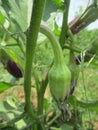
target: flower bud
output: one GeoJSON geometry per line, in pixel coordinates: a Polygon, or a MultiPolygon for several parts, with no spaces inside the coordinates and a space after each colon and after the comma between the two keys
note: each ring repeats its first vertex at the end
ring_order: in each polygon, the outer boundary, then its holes
{"type": "Polygon", "coordinates": [[[77,21],[78,19],[78,17],[75,18],[71,21],[70,21],[68,25],[69,25],[70,29],[73,34],[77,34],[81,29],[81,21],[77,21]]]}
{"type": "Polygon", "coordinates": [[[70,89],[69,95],[72,95],[73,94],[75,89],[75,85],[72,85],[70,89]]]}
{"type": "Polygon", "coordinates": [[[69,21],[69,25],[68,23],[70,29],[73,34],[76,34],[83,29],[93,22],[98,18],[98,6],[90,5],[91,6],[87,6],[89,7],[82,13],[80,17],[78,17],[74,18],[70,23],[69,21]]]}

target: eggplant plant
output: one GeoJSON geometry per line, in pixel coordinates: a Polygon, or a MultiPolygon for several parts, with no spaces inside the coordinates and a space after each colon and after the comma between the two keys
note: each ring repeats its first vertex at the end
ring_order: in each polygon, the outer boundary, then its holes
{"type": "MultiPolygon", "coordinates": [[[[92,110],[92,106],[96,107],[98,106],[98,102],[93,103],[83,102],[72,96],[74,92],[77,85],[78,80],[79,76],[81,62],[82,60],[80,54],[81,50],[75,50],[75,36],[87,26],[98,18],[98,5],[95,1],[89,6],[85,10],[82,14],[74,19],[68,24],[68,19],[70,4],[70,0],[58,1],[54,0],[31,0],[27,1],[25,0],[21,1],[17,0],[11,0],[13,1],[7,0],[5,1],[1,0],[1,10],[2,14],[0,15],[2,19],[2,23],[0,27],[2,31],[4,36],[1,43],[0,48],[0,60],[4,66],[10,74],[17,78],[23,78],[24,98],[24,102],[21,106],[20,104],[16,105],[12,98],[8,103],[13,102],[12,108],[14,108],[19,114],[10,120],[0,123],[0,128],[1,130],[12,127],[17,128],[14,124],[22,120],[26,124],[21,129],[25,130],[26,129],[31,130],[29,129],[36,130],[53,130],[57,129],[62,130],[66,129],[75,130],[81,129],[82,125],[82,120],[81,113],[77,108],[76,110],[76,105],[83,108],[92,110]],[[36,48],[41,44],[38,44],[39,33],[45,36],[45,40],[47,37],[53,53],[53,57],[51,61],[48,66],[45,77],[39,78],[38,72],[42,71],[36,67],[34,59],[36,55],[36,48]],[[59,36],[56,36],[52,29],[49,26],[46,21],[46,15],[50,17],[50,13],[54,11],[57,11],[57,9],[62,10],[63,16],[62,26],[60,30],[59,36]],[[37,104],[36,109],[32,104],[31,98],[32,92],[31,94],[32,88],[32,78],[35,82],[34,86],[37,94],[37,104]],[[49,110],[45,111],[45,100],[44,96],[48,85],[49,85],[51,96],[51,106],[48,102],[48,109],[49,110]],[[16,54],[15,51],[10,50],[15,47],[13,46],[17,46],[21,54],[16,54]],[[17,44],[5,44],[11,41],[17,44]],[[64,56],[64,51],[66,53],[68,48],[68,54],[64,56]],[[3,23],[8,22],[9,24],[8,26],[3,23]],[[78,56],[74,54],[78,51],[78,56]],[[29,5],[30,8],[25,9],[29,5]],[[67,63],[66,59],[70,60],[67,63]],[[47,12],[51,9],[49,14],[47,12]],[[51,117],[48,115],[52,113],[51,117]],[[49,10],[47,9],[49,5],[49,10]],[[13,6],[14,3],[15,9],[13,6]],[[73,120],[77,118],[77,120],[73,120]]],[[[94,51],[97,46],[96,41],[94,41],[91,47],[87,52],[84,58],[84,62],[88,62],[92,55],[96,54],[97,56],[97,51],[94,51]]],[[[6,87],[4,90],[9,88],[6,83],[6,87]]],[[[0,84],[4,86],[4,83],[0,84]]]]}

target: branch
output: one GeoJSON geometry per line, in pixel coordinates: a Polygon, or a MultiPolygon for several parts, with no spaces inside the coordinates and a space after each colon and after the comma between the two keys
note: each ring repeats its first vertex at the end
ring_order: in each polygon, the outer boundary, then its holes
{"type": "Polygon", "coordinates": [[[4,121],[3,123],[0,123],[0,129],[5,127],[11,125],[20,120],[25,116],[25,112],[22,113],[22,114],[17,117],[13,119],[8,121],[4,121]]]}

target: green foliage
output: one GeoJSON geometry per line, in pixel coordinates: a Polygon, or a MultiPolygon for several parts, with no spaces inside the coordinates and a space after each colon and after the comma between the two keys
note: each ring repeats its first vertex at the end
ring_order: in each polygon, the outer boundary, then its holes
{"type": "Polygon", "coordinates": [[[76,41],[75,45],[80,48],[80,46],[82,50],[85,50],[91,47],[92,43],[94,40],[95,38],[96,40],[96,36],[98,32],[97,28],[96,30],[84,30],[78,33],[76,37],[76,41]],[[88,39],[88,37],[89,37],[89,38],[88,39]]]}
{"type": "Polygon", "coordinates": [[[4,24],[5,20],[4,14],[3,16],[1,12],[0,13],[0,24],[4,24]]]}
{"type": "Polygon", "coordinates": [[[73,127],[69,125],[65,124],[64,123],[61,127],[61,130],[66,130],[64,129],[73,130],[73,127]]]}
{"type": "Polygon", "coordinates": [[[45,21],[47,21],[52,13],[57,11],[58,10],[63,10],[63,8],[64,8],[61,0],[47,0],[46,2],[45,9],[43,17],[44,22],[45,21]]]}
{"type": "Polygon", "coordinates": [[[30,1],[30,0],[28,1],[24,0],[21,2],[18,0],[17,1],[15,0],[9,1],[11,0],[4,0],[6,1],[1,0],[2,9],[1,10],[2,12],[5,11],[5,14],[8,19],[10,22],[13,28],[12,28],[14,32],[21,31],[25,31],[27,29],[28,23],[30,19],[29,17],[31,17],[27,14],[29,14],[28,9],[28,5],[30,1]]]}
{"type": "Polygon", "coordinates": [[[24,63],[23,59],[21,59],[18,55],[13,52],[15,51],[13,51],[8,48],[5,48],[1,49],[2,54],[1,55],[1,61],[3,57],[4,60],[11,59],[17,63],[21,68],[23,71],[24,69],[24,63]]]}
{"type": "Polygon", "coordinates": [[[91,111],[98,112],[98,108],[97,110],[98,106],[98,101],[97,100],[91,101],[80,101],[74,96],[70,96],[68,99],[71,104],[71,106],[72,104],[74,108],[75,106],[85,109],[87,109],[91,111]]]}
{"type": "Polygon", "coordinates": [[[51,0],[52,2],[59,6],[61,6],[63,2],[62,0],[57,0],[59,1],[55,0],[51,0]]]}
{"type": "Polygon", "coordinates": [[[3,130],[3,126],[5,130],[7,129],[11,129],[11,130],[13,129],[18,130],[16,129],[20,129],[26,126],[27,124],[28,122],[29,124],[30,119],[29,118],[27,119],[23,117],[21,117],[21,120],[16,123],[13,122],[13,118],[14,120],[16,117],[16,121],[18,116],[19,117],[23,111],[23,106],[20,102],[19,104],[19,101],[14,98],[15,97],[9,96],[7,99],[7,101],[0,102],[0,116],[2,120],[3,122],[3,120],[7,121],[12,120],[12,122],[13,123],[9,123],[9,125],[2,126],[2,127],[0,125],[0,130],[2,128],[2,130],[3,130]]]}
{"type": "MultiPolygon", "coordinates": [[[[98,113],[98,102],[96,99],[98,98],[97,93],[97,86],[98,82],[97,78],[98,76],[97,72],[98,66],[98,59],[97,53],[97,43],[92,43],[97,36],[98,30],[89,31],[83,30],[77,34],[74,38],[74,43],[72,47],[70,44],[70,37],[67,38],[61,55],[64,54],[64,62],[60,62],[60,64],[55,63],[58,52],[58,50],[54,47],[57,51],[54,56],[52,48],[50,44],[51,39],[50,37],[50,41],[44,36],[41,33],[38,38],[34,57],[33,62],[33,66],[31,70],[32,72],[32,86],[36,89],[37,95],[37,107],[31,107],[33,112],[35,113],[36,119],[31,120],[30,116],[28,114],[24,115],[24,109],[25,103],[21,103],[12,96],[7,97],[6,101],[0,102],[0,116],[1,122],[5,121],[4,124],[0,123],[0,130],[6,130],[10,129],[12,130],[29,129],[40,130],[48,129],[51,130],[66,130],[64,129],[72,130],[76,129],[80,130],[84,129],[81,124],[81,121],[84,114],[89,114],[89,112],[96,113],[98,113]],[[50,99],[45,99],[44,96],[48,82],[48,72],[49,74],[49,80],[50,84],[51,92],[54,98],[59,101],[61,100],[64,104],[60,102],[59,107],[63,111],[59,115],[58,108],[52,100],[52,96],[50,99]],[[93,51],[92,55],[88,63],[84,63],[82,56],[81,64],[77,67],[74,61],[74,57],[83,52],[83,56],[87,54],[88,49],[94,50],[93,51]],[[74,96],[70,96],[64,101],[65,97],[68,96],[69,91],[72,86],[70,86],[70,80],[76,82],[74,83],[75,87],[74,96]],[[70,73],[65,63],[69,61],[70,57],[70,62],[69,67],[72,72],[70,77],[70,73]],[[68,49],[73,51],[75,55],[71,56],[67,50],[68,49]],[[79,67],[81,71],[80,75],[75,71],[79,71],[79,67]],[[52,116],[48,118],[48,114],[52,114],[52,116]],[[82,77],[84,73],[84,78],[82,77]],[[77,82],[77,86],[75,83],[77,82]]],[[[27,35],[22,32],[26,31],[30,24],[31,13],[32,7],[32,0],[0,0],[0,56],[0,60],[6,60],[7,58],[11,59],[17,63],[22,70],[24,75],[25,66],[24,68],[26,62],[25,57],[27,35]]],[[[54,32],[57,36],[54,38],[58,41],[61,32],[61,28],[59,28],[55,21],[56,14],[59,9],[62,13],[64,10],[64,6],[62,0],[46,0],[46,4],[43,16],[44,23],[50,27],[54,32]],[[52,13],[56,13],[53,16],[52,13]]],[[[0,93],[2,93],[6,90],[11,88],[12,86],[19,85],[21,81],[17,80],[12,77],[4,70],[3,66],[0,65],[0,71],[1,69],[0,78],[0,93]]],[[[58,61],[62,58],[60,57],[56,60],[58,61]]],[[[32,106],[36,104],[30,105],[32,106]]],[[[23,86],[23,80],[22,83],[23,86]]],[[[28,90],[28,88],[25,89],[28,90]]]]}
{"type": "Polygon", "coordinates": [[[3,82],[0,82],[0,93],[1,93],[7,89],[11,87],[11,84],[3,82]]]}

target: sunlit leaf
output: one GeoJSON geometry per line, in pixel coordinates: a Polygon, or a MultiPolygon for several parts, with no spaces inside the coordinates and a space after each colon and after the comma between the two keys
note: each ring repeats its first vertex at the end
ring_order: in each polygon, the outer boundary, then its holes
{"type": "Polygon", "coordinates": [[[12,85],[8,83],[2,82],[0,82],[0,93],[1,93],[11,87],[12,85]]]}
{"type": "Polygon", "coordinates": [[[73,127],[72,126],[67,124],[64,124],[61,126],[61,130],[73,130],[73,127]]]}
{"type": "Polygon", "coordinates": [[[61,128],[51,127],[50,130],[63,130],[61,128]]]}
{"type": "Polygon", "coordinates": [[[51,0],[53,3],[59,6],[62,6],[63,2],[63,0],[51,0]]]}
{"type": "Polygon", "coordinates": [[[8,96],[7,99],[7,103],[14,108],[18,108],[18,101],[12,96],[8,96]]]}
{"type": "Polygon", "coordinates": [[[15,62],[22,68],[20,69],[24,69],[24,60],[20,57],[12,50],[5,48],[3,48],[4,52],[15,62]]]}
{"type": "Polygon", "coordinates": [[[56,12],[58,10],[62,10],[63,8],[63,4],[58,4],[60,2],[61,3],[61,0],[57,1],[59,0],[47,0],[46,3],[45,9],[43,17],[43,20],[47,21],[49,18],[51,13],[56,12]]]}
{"type": "Polygon", "coordinates": [[[13,27],[14,31],[20,31],[18,30],[23,31],[25,31],[26,30],[28,25],[29,25],[31,13],[32,5],[32,0],[27,0],[29,1],[25,0],[20,0],[22,1],[18,0],[1,0],[1,5],[2,9],[1,10],[4,14],[5,15],[7,16],[13,27]]]}
{"type": "Polygon", "coordinates": [[[98,112],[98,100],[90,101],[82,101],[78,100],[75,96],[69,96],[69,98],[68,99],[71,104],[75,107],[75,106],[80,107],[84,109],[90,110],[93,111],[98,112]]]}
{"type": "Polygon", "coordinates": [[[57,24],[56,23],[55,21],[54,26],[54,33],[59,36],[60,34],[60,30],[57,24]]]}
{"type": "Polygon", "coordinates": [[[4,15],[0,12],[0,24],[4,24],[5,20],[5,19],[4,15]]]}
{"type": "MultiPolygon", "coordinates": [[[[7,101],[3,101],[1,102],[0,103],[0,119],[2,119],[4,121],[8,121],[17,117],[21,114],[22,114],[23,110],[23,106],[22,109],[16,109],[20,107],[15,108],[12,104],[13,103],[9,104],[7,101]]],[[[30,119],[28,118],[23,119],[25,118],[22,118],[22,119],[16,122],[11,124],[12,128],[11,126],[11,130],[14,129],[12,130],[17,130],[20,129],[18,130],[22,129],[22,128],[27,126],[28,123],[29,125],[30,119]]],[[[2,130],[9,130],[10,128],[10,126],[7,127],[2,130]]]]}

